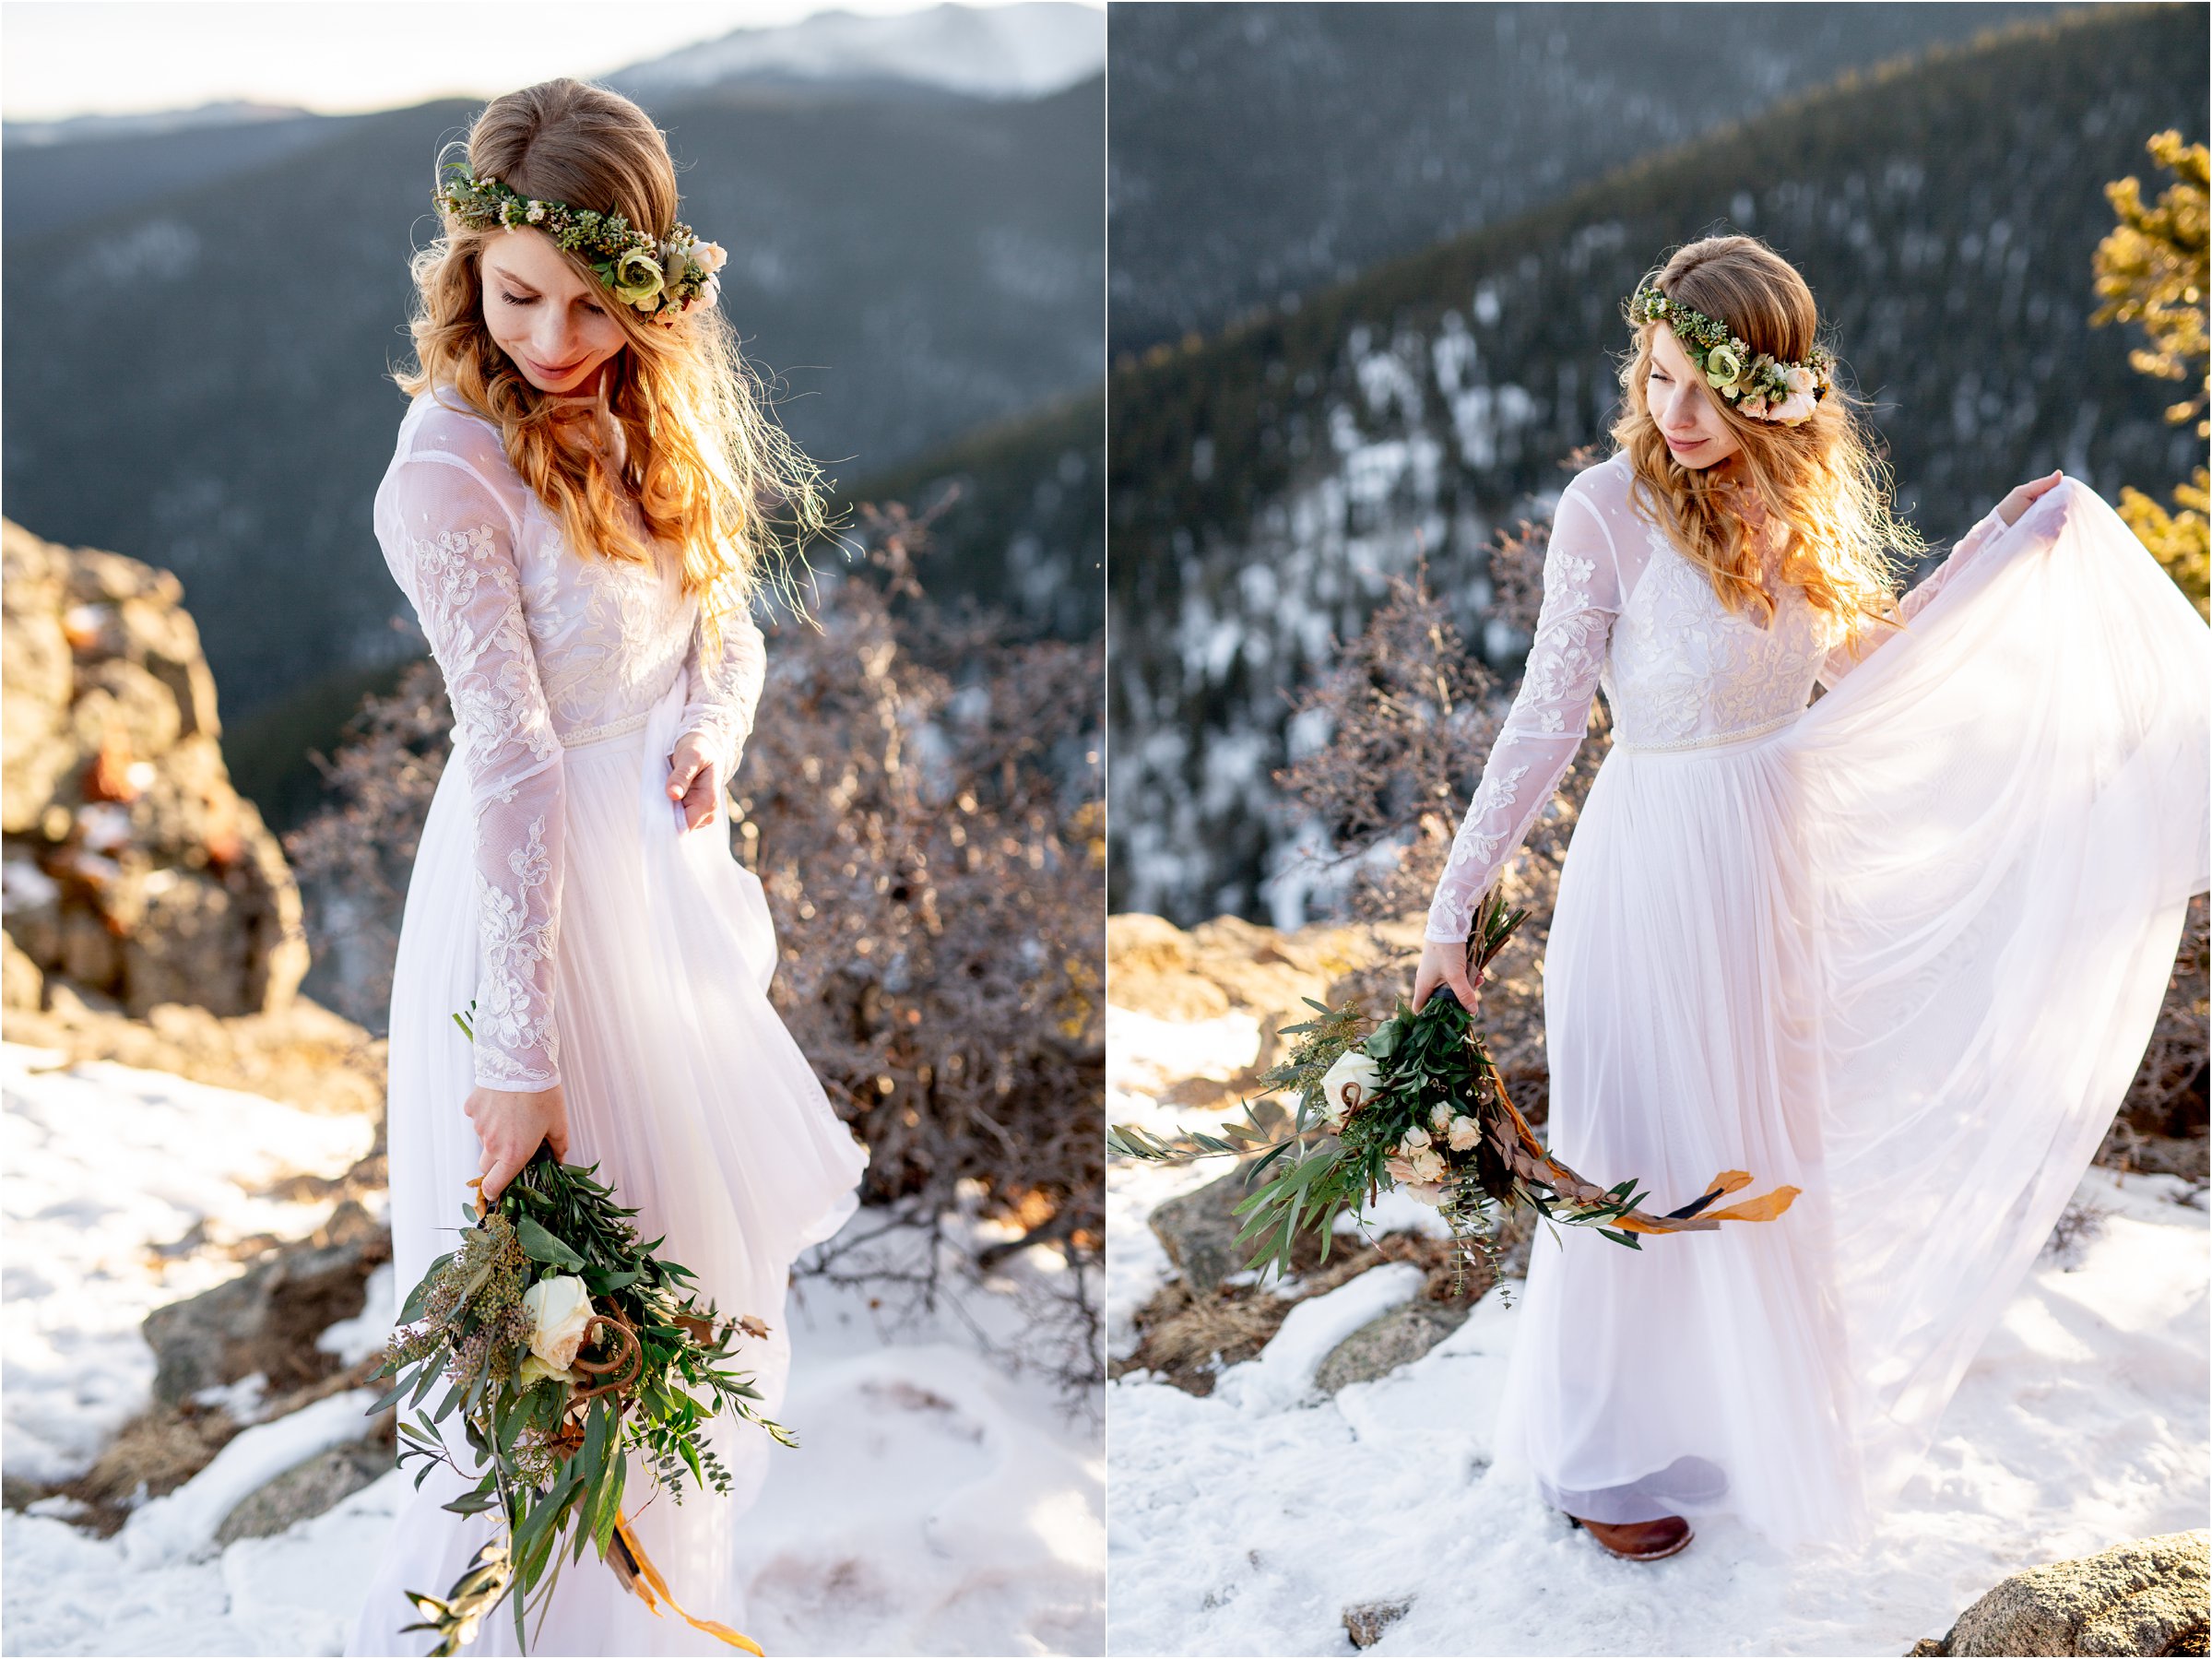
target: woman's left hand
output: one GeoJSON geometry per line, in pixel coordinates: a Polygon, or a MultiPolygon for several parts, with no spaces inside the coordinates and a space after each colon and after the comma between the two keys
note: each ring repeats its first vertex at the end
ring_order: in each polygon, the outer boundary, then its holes
{"type": "Polygon", "coordinates": [[[670,768],[666,789],[670,800],[683,807],[687,829],[697,829],[714,821],[718,783],[716,768],[698,733],[687,733],[680,737],[669,756],[670,768]]]}
{"type": "Polygon", "coordinates": [[[2055,470],[2051,474],[2014,489],[1997,504],[1996,511],[2005,527],[2013,526],[2035,500],[2058,485],[2064,479],[2063,471],[2055,470]]]}

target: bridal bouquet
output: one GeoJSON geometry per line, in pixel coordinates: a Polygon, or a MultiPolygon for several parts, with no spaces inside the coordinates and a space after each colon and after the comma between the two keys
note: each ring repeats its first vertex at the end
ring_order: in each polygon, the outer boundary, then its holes
{"type": "Polygon", "coordinates": [[[780,1444],[797,1445],[791,1432],[758,1413],[751,1374],[727,1368],[736,1338],[770,1333],[756,1317],[722,1321],[686,1286],[691,1270],[654,1253],[661,1240],[644,1243],[596,1169],[561,1164],[545,1143],[491,1205],[464,1206],[462,1238],[408,1294],[376,1376],[398,1378],[371,1414],[406,1399],[399,1463],[420,1458],[416,1487],[440,1462],[480,1479],[444,1508],[465,1515],[498,1507],[506,1524],[443,1598],[408,1591],[423,1621],[404,1628],[435,1632],[444,1655],[473,1640],[479,1621],[512,1594],[516,1641],[526,1653],[526,1605],[541,1578],[549,1600],[565,1555],[579,1560],[587,1544],[657,1615],[662,1602],[694,1627],[757,1655],[763,1650],[729,1627],[685,1613],[639,1545],[622,1510],[627,1452],[640,1451],[679,1503],[684,1477],[726,1492],[729,1475],[700,1435],[704,1425],[725,1412],[758,1425],[780,1444]],[[446,1451],[436,1426],[457,1411],[479,1468],[462,1471],[446,1451]],[[433,1414],[417,1408],[441,1381],[447,1386],[433,1414]]]}
{"type": "MultiPolygon", "coordinates": [[[[1260,1077],[1268,1094],[1293,1097],[1298,1109],[1286,1135],[1247,1103],[1245,1121],[1169,1143],[1131,1125],[1115,1126],[1108,1137],[1109,1151],[1151,1161],[1179,1163],[1214,1155],[1258,1156],[1247,1178],[1257,1189],[1236,1207],[1251,1267],[1285,1274],[1299,1234],[1318,1233],[1325,1262],[1338,1215],[1354,1213],[1392,1187],[1438,1209],[1456,1242],[1461,1272],[1479,1257],[1498,1268],[1498,1224],[1514,1204],[1525,1205],[1544,1222],[1592,1226],[1615,1243],[1639,1250],[1639,1236],[1718,1228],[1721,1222],[1773,1220],[1786,1210],[1799,1191],[1786,1185],[1739,1204],[1714,1211],[1714,1201],[1752,1182],[1746,1171],[1722,1171],[1698,1198],[1662,1215],[1648,1214],[1634,1178],[1601,1189],[1550,1155],[1513,1105],[1470,1016],[1449,988],[1438,987],[1417,1014],[1402,999],[1390,1018],[1377,1022],[1352,1004],[1335,1010],[1307,1000],[1319,1017],[1281,1030],[1298,1039],[1285,1060],[1260,1077]]],[[[1469,942],[1470,975],[1479,975],[1528,914],[1512,912],[1494,895],[1484,902],[1469,942]]]]}

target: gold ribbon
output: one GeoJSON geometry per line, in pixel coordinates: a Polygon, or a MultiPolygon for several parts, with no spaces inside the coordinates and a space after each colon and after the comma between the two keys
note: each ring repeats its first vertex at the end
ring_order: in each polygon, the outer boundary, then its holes
{"type": "MultiPolygon", "coordinates": [[[[1704,1208],[1714,1199],[1749,1186],[1754,1179],[1747,1171],[1731,1170],[1715,1175],[1693,1213],[1655,1216],[1636,1209],[1613,1217],[1611,1226],[1631,1234],[1661,1235],[1717,1229],[1722,1221],[1762,1222],[1775,1220],[1787,1211],[1801,1190],[1786,1184],[1726,1209],[1704,1208]]],[[[1598,1203],[1612,1196],[1550,1155],[1507,1095],[1502,1076],[1485,1051],[1479,1050],[1506,1121],[1503,1127],[1492,1126],[1491,1142],[1508,1167],[1524,1179],[1543,1184],[1562,1198],[1585,1203],[1598,1203]]]]}
{"type": "Polygon", "coordinates": [[[629,1527],[624,1513],[619,1510],[613,1532],[621,1547],[609,1562],[627,1584],[657,1616],[663,1616],[656,1596],[694,1628],[763,1659],[764,1651],[749,1638],[722,1623],[694,1617],[680,1606],[669,1592],[667,1583],[629,1527]]]}

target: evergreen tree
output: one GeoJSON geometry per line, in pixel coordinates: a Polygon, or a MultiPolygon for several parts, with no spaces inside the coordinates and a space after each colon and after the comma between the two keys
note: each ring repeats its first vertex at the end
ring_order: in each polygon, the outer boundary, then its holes
{"type": "MultiPolygon", "coordinates": [[[[2207,148],[2204,144],[2184,146],[2178,131],[2169,130],[2151,136],[2147,147],[2157,162],[2176,176],[2153,207],[2145,207],[2138,180],[2131,175],[2105,187],[2121,223],[2101,241],[2095,256],[2096,290],[2104,302],[2089,320],[2093,326],[2135,322],[2142,326],[2150,345],[2129,352],[2132,366],[2160,380],[2194,380],[2194,396],[2167,409],[2167,419],[2178,424],[2194,418],[2199,436],[2212,435],[2206,407],[2212,397],[2212,373],[2207,365],[2207,148]]],[[[2208,590],[2208,473],[2198,466],[2191,481],[2175,489],[2173,513],[2133,487],[2123,489],[2118,511],[2202,611],[2212,617],[2208,590]]]]}

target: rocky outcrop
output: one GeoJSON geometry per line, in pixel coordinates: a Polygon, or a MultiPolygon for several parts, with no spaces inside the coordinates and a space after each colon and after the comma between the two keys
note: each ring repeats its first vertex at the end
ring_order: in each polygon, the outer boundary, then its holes
{"type": "Polygon", "coordinates": [[[1108,1000],[1113,1005],[1170,1020],[1202,1021],[1240,1008],[1262,1016],[1263,1028],[1274,1015],[1297,1019],[1306,997],[1322,999],[1333,981],[1379,954],[1365,926],[1314,925],[1288,934],[1230,916],[1218,917],[1185,931],[1159,916],[1126,912],[1106,918],[1108,1000]]]}
{"type": "Polygon", "coordinates": [[[320,1452],[284,1472],[241,1501],[216,1529],[216,1544],[225,1546],[240,1538],[275,1536],[301,1522],[324,1513],[396,1466],[394,1446],[385,1440],[371,1436],[320,1452]]]}
{"type": "Polygon", "coordinates": [[[1346,1607],[1342,1614],[1343,1627],[1354,1648],[1365,1650],[1378,1642],[1390,1627],[1402,1618],[1412,1606],[1411,1599],[1364,1603],[1346,1607]]]}
{"type": "Polygon", "coordinates": [[[1163,1202],[1151,1214],[1148,1224],[1192,1292],[1209,1292],[1245,1268],[1247,1252],[1236,1242],[1243,1221],[1233,1211],[1253,1190],[1244,1184],[1244,1169],[1240,1167],[1201,1187],[1163,1202]]]}
{"type": "Polygon", "coordinates": [[[1911,1650],[1912,1655],[2202,1655],[2207,1653],[2208,1598],[2212,1598],[2212,1534],[2203,1529],[2136,1540],[2087,1558],[2048,1564],[2009,1577],[1967,1609],[1944,1638],[1923,1640],[1911,1650]]]}
{"type": "Polygon", "coordinates": [[[0,521],[0,910],[10,941],[5,984],[10,1008],[45,1001],[55,978],[137,1016],[162,1003],[194,1004],[223,1016],[280,1011],[290,1004],[308,965],[299,892],[277,839],[230,783],[220,749],[214,682],[175,575],[114,553],[48,544],[14,523],[0,521]]]}
{"type": "Polygon", "coordinates": [[[339,1368],[337,1358],[317,1346],[317,1338],[331,1326],[362,1312],[369,1274],[390,1255],[390,1233],[354,1200],[342,1201],[316,1235],[278,1250],[237,1278],[188,1299],[156,1309],[144,1321],[145,1335],[158,1360],[153,1393],[160,1403],[177,1405],[200,1392],[261,1372],[273,1394],[317,1384],[339,1368]]]}
{"type": "Polygon", "coordinates": [[[1352,1333],[1328,1354],[1315,1374],[1316,1390],[1331,1396],[1352,1383],[1375,1380],[1420,1358],[1462,1325],[1473,1311],[1473,1302],[1437,1301],[1418,1298],[1384,1312],[1352,1333]]]}

